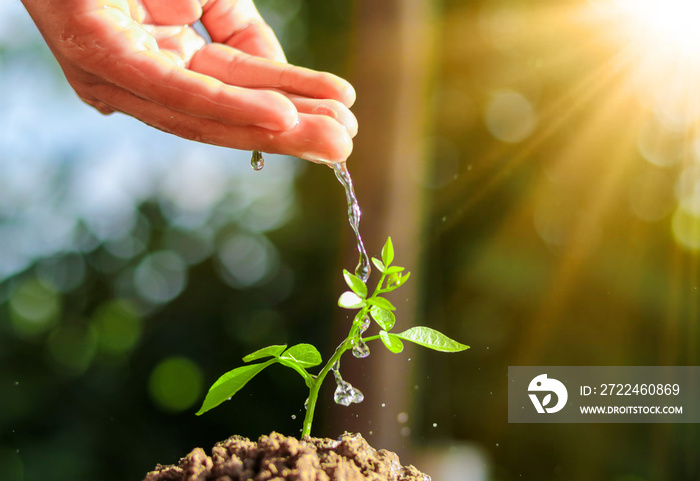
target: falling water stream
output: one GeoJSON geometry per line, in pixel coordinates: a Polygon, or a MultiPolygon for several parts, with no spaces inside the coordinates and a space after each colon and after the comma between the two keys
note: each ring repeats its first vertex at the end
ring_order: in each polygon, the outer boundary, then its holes
{"type": "MultiPolygon", "coordinates": [[[[370,261],[359,230],[359,224],[361,216],[361,211],[354,190],[352,179],[344,161],[332,165],[335,174],[345,191],[347,203],[349,223],[356,237],[356,244],[359,255],[359,261],[354,274],[364,282],[368,281],[371,269],[370,261]]],[[[337,386],[334,396],[334,402],[346,406],[352,403],[361,403],[365,397],[360,391],[344,380],[340,374],[339,360],[331,367],[337,386]]],[[[367,357],[370,353],[369,349],[361,337],[370,325],[370,317],[365,317],[356,338],[352,340],[352,352],[355,357],[360,358],[367,357]]],[[[252,151],[251,167],[258,172],[264,167],[264,160],[260,151],[252,151]]]]}
{"type": "MultiPolygon", "coordinates": [[[[348,220],[356,238],[356,244],[359,255],[359,261],[354,274],[364,282],[367,282],[371,271],[370,260],[364,245],[359,229],[359,224],[361,216],[361,212],[357,198],[355,194],[352,179],[344,161],[332,165],[334,172],[338,180],[344,188],[346,196],[348,211],[348,220]]],[[[340,365],[337,361],[332,369],[337,386],[334,396],[334,402],[346,406],[352,403],[359,403],[363,401],[364,395],[349,383],[343,380],[340,374],[340,365]]],[[[366,316],[356,338],[352,340],[353,347],[352,351],[354,356],[360,358],[366,357],[370,354],[369,349],[361,337],[362,333],[369,327],[370,321],[366,316]]]]}
{"type": "Polygon", "coordinates": [[[357,247],[360,256],[358,264],[355,270],[355,275],[365,282],[368,280],[371,270],[369,258],[359,231],[359,224],[361,216],[361,211],[355,193],[351,177],[345,162],[333,163],[333,167],[335,174],[340,183],[344,187],[347,201],[349,222],[355,234],[357,247]]]}

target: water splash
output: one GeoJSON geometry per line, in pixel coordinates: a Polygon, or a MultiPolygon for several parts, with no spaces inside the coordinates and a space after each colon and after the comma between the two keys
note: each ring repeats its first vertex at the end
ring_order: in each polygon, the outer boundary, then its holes
{"type": "Polygon", "coordinates": [[[264,159],[261,152],[256,150],[255,149],[252,153],[251,164],[252,168],[256,171],[259,171],[263,169],[264,165],[264,159]]]}
{"type": "Polygon", "coordinates": [[[352,351],[353,355],[357,358],[365,358],[369,356],[370,352],[369,348],[366,344],[361,338],[362,334],[370,327],[371,322],[369,316],[365,316],[362,321],[356,338],[352,340],[352,351]]]}
{"type": "Polygon", "coordinates": [[[360,256],[358,264],[355,270],[355,274],[364,282],[368,280],[371,269],[370,260],[359,231],[359,224],[361,216],[361,212],[358,201],[355,194],[351,177],[345,162],[341,162],[333,164],[334,173],[345,190],[348,209],[348,217],[350,225],[355,233],[358,252],[360,256]]]}
{"type": "Polygon", "coordinates": [[[345,406],[348,406],[353,403],[359,403],[364,400],[364,396],[362,392],[355,388],[349,383],[343,380],[339,372],[340,365],[337,360],[332,369],[337,386],[334,396],[334,401],[338,404],[345,406]]]}
{"type": "Polygon", "coordinates": [[[362,324],[360,327],[360,334],[362,334],[370,327],[371,323],[370,317],[369,316],[365,316],[363,319],[362,324]]]}
{"type": "Polygon", "coordinates": [[[359,339],[355,339],[353,342],[352,354],[357,358],[365,358],[369,356],[370,352],[369,348],[363,340],[359,339]]]}

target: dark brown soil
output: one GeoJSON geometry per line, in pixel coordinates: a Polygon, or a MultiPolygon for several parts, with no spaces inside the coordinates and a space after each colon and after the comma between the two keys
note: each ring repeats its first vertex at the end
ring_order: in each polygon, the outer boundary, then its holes
{"type": "Polygon", "coordinates": [[[200,448],[196,448],[176,465],[163,466],[158,464],[154,471],[148,473],[144,481],[364,481],[431,481],[429,477],[412,466],[402,467],[396,453],[372,448],[361,435],[346,433],[337,440],[314,438],[299,440],[276,433],[261,436],[256,443],[240,436],[234,436],[215,445],[210,457],[200,448]]]}

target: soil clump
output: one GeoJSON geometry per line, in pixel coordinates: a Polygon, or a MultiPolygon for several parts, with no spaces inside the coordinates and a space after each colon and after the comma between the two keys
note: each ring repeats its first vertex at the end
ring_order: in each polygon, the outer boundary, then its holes
{"type": "Polygon", "coordinates": [[[215,445],[210,456],[201,448],[196,448],[176,465],[159,465],[145,477],[144,481],[361,481],[428,481],[432,479],[412,466],[402,466],[396,453],[385,450],[374,450],[360,434],[346,433],[336,440],[308,437],[300,440],[273,432],[269,435],[262,435],[256,443],[242,436],[234,436],[215,445]]]}

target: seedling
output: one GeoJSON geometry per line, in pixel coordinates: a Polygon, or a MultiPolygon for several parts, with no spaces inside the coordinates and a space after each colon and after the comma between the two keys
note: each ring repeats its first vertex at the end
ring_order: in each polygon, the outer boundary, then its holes
{"type": "Polygon", "coordinates": [[[266,361],[241,366],[221,376],[211,387],[197,415],[201,415],[232,397],[249,381],[267,367],[277,363],[295,370],[304,380],[310,391],[306,404],[306,412],[301,437],[310,435],[314,413],[321,385],[328,374],[332,371],[337,385],[334,397],[335,402],[345,405],[362,401],[364,397],[361,392],[342,379],[339,370],[339,363],[343,354],[349,350],[357,357],[362,358],[369,356],[368,342],[379,340],[393,353],[401,353],[404,348],[403,342],[408,341],[440,352],[460,352],[470,347],[460,343],[429,327],[416,326],[399,333],[390,332],[395,325],[394,305],[382,295],[401,287],[409,278],[410,274],[405,268],[393,265],[394,251],[390,237],[381,251],[381,260],[372,257],[372,262],[382,276],[370,297],[366,283],[359,277],[344,269],[343,276],[350,290],[343,292],[337,302],[340,307],[357,311],[347,336],[316,376],[306,370],[322,364],[322,358],[318,350],[310,344],[298,344],[288,348],[287,345],[274,345],[262,348],[244,357],[243,362],[266,361]],[[362,337],[370,325],[373,319],[380,329],[377,335],[362,337]]]}

